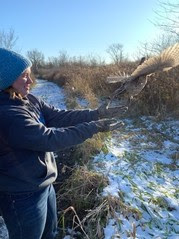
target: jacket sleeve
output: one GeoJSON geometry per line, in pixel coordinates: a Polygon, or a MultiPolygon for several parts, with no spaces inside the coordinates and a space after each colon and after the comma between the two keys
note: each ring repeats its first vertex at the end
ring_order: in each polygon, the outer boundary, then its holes
{"type": "Polygon", "coordinates": [[[97,110],[60,110],[54,107],[49,105],[43,101],[40,101],[41,106],[41,110],[47,126],[50,127],[63,127],[74,126],[77,124],[85,122],[89,122],[93,121],[98,120],[98,115],[97,110]]]}
{"type": "Polygon", "coordinates": [[[18,149],[24,149],[36,151],[44,151],[49,152],[56,151],[79,144],[86,140],[86,139],[91,138],[94,134],[98,132],[96,126],[94,122],[85,123],[81,123],[67,128],[57,128],[47,127],[42,124],[37,122],[27,114],[18,113],[14,118],[8,130],[6,135],[8,143],[9,143],[10,147],[18,149]]]}

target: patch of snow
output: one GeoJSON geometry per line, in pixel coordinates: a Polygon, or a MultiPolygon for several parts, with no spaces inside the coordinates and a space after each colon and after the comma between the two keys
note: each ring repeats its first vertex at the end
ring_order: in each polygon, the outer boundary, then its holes
{"type": "Polygon", "coordinates": [[[0,238],[3,239],[8,239],[9,237],[7,229],[4,222],[3,218],[0,216],[0,238]]]}
{"type": "MultiPolygon", "coordinates": [[[[178,145],[176,142],[177,130],[176,126],[178,122],[168,120],[161,122],[155,122],[152,117],[142,117],[142,124],[136,127],[132,120],[126,120],[128,123],[124,131],[112,133],[112,140],[106,142],[110,154],[104,154],[100,153],[100,157],[96,156],[94,159],[94,163],[96,170],[105,174],[109,180],[109,185],[104,188],[103,195],[110,195],[119,197],[119,193],[123,192],[124,197],[123,199],[125,204],[138,209],[141,213],[142,217],[137,220],[133,217],[133,222],[136,226],[136,238],[140,239],[157,238],[178,238],[179,232],[178,224],[179,216],[179,204],[177,194],[177,189],[179,185],[179,170],[175,170],[169,169],[173,162],[171,155],[178,152],[178,145]],[[155,134],[159,138],[154,143],[155,138],[155,134]],[[99,157],[102,164],[98,164],[99,157]]],[[[129,238],[132,231],[132,223],[129,218],[119,213],[120,226],[116,226],[117,230],[110,237],[114,239],[117,232],[122,239],[129,238]]],[[[110,219],[108,224],[105,229],[108,232],[107,227],[111,228],[110,219]]],[[[105,239],[110,238],[106,234],[105,239]]],[[[115,224],[113,220],[113,228],[115,224]]]]}
{"type": "Polygon", "coordinates": [[[54,83],[46,80],[37,79],[35,87],[32,89],[30,93],[34,94],[35,96],[39,97],[46,102],[51,105],[60,109],[66,109],[65,100],[65,95],[64,90],[54,83]]]}
{"type": "Polygon", "coordinates": [[[115,220],[111,219],[110,219],[107,226],[104,228],[104,231],[105,239],[111,239],[114,235],[116,231],[115,227],[116,229],[116,224],[115,220]]]}
{"type": "Polygon", "coordinates": [[[141,152],[141,156],[143,156],[143,158],[151,162],[159,162],[165,164],[171,164],[172,160],[161,152],[160,151],[156,152],[149,150],[151,151],[145,151],[141,152]]]}
{"type": "Polygon", "coordinates": [[[87,108],[89,104],[89,103],[86,99],[80,98],[76,98],[76,100],[77,104],[81,106],[83,108],[87,108]]]}

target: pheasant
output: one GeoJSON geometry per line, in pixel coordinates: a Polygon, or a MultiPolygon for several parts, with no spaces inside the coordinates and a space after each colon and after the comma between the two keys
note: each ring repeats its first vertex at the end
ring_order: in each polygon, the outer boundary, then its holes
{"type": "Polygon", "coordinates": [[[137,96],[143,89],[147,83],[148,79],[149,78],[147,77],[156,72],[163,71],[167,71],[176,66],[179,65],[179,42],[174,45],[169,47],[163,51],[160,55],[152,57],[146,60],[142,57],[140,65],[136,68],[130,76],[124,77],[108,77],[107,79],[107,83],[111,83],[122,82],[122,84],[118,89],[113,92],[108,103],[108,106],[115,97],[118,96],[122,99],[127,99],[126,105],[127,104],[128,104],[134,96],[137,96]]]}

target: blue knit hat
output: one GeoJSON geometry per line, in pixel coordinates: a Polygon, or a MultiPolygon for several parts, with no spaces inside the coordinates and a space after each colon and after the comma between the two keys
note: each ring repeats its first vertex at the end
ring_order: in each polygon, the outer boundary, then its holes
{"type": "Polygon", "coordinates": [[[15,80],[29,67],[33,66],[32,65],[30,61],[19,54],[10,50],[4,49],[5,48],[0,48],[0,90],[3,90],[7,88],[12,85],[15,80]]]}

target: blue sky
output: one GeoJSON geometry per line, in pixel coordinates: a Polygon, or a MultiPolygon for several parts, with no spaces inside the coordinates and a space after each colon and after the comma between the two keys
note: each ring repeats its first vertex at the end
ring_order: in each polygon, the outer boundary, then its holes
{"type": "Polygon", "coordinates": [[[0,0],[0,30],[8,31],[11,27],[18,37],[17,48],[21,49],[21,52],[25,54],[27,50],[31,50],[35,48],[44,53],[46,57],[57,56],[60,51],[65,51],[71,56],[85,56],[89,54],[98,55],[102,57],[107,57],[106,49],[112,44],[117,43],[123,44],[125,52],[130,56],[136,51],[141,42],[149,41],[157,36],[159,29],[154,26],[151,22],[156,16],[154,12],[159,8],[158,0],[71,0],[31,0],[27,1],[23,0],[0,0]]]}

